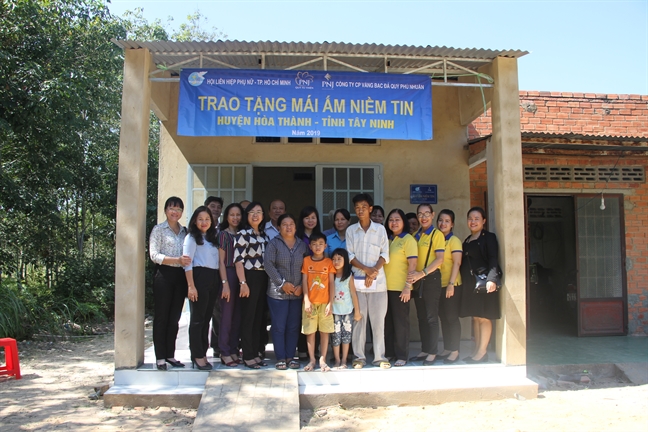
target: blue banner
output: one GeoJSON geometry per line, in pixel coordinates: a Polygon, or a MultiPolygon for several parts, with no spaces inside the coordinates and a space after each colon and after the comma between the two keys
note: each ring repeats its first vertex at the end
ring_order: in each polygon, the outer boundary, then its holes
{"type": "Polygon", "coordinates": [[[202,69],[185,69],[181,71],[177,134],[185,136],[251,136],[296,137],[361,138],[412,140],[432,140],[432,110],[430,77],[423,75],[413,75],[320,71],[202,69]]]}

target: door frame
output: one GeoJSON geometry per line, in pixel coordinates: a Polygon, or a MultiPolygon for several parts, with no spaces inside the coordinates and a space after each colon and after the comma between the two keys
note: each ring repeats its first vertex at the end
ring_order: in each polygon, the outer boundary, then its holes
{"type": "MultiPolygon", "coordinates": [[[[582,323],[581,319],[582,313],[580,291],[581,293],[580,276],[580,246],[577,237],[576,241],[577,265],[577,305],[578,337],[597,336],[624,336],[628,334],[628,310],[627,287],[626,254],[625,231],[624,206],[624,195],[619,193],[613,193],[605,194],[597,193],[593,194],[581,193],[579,194],[573,194],[574,204],[575,234],[578,235],[578,213],[577,198],[584,198],[597,199],[601,196],[608,198],[608,205],[613,202],[619,206],[619,225],[621,264],[621,282],[622,293],[621,297],[622,315],[622,330],[618,332],[601,333],[595,332],[586,332],[582,331],[582,323]]],[[[615,297],[588,299],[584,304],[595,304],[604,305],[605,303],[618,302],[619,298],[615,297]]]]}
{"type": "MultiPolygon", "coordinates": [[[[526,266],[525,270],[526,276],[526,329],[527,337],[529,337],[531,325],[534,316],[531,313],[531,294],[529,253],[530,249],[529,230],[529,224],[528,207],[527,203],[529,198],[538,197],[558,198],[557,197],[571,198],[575,201],[575,195],[570,193],[553,193],[531,192],[524,192],[524,212],[525,234],[525,260],[526,266]]],[[[575,237],[573,242],[577,243],[577,239],[575,237]]],[[[576,256],[576,261],[578,261],[578,256],[576,256]]],[[[577,273],[578,271],[578,262],[577,264],[577,273]]],[[[574,222],[575,220],[575,213],[574,215],[574,222]]]]}
{"type": "MultiPolygon", "coordinates": [[[[577,312],[577,333],[579,337],[596,336],[604,336],[601,334],[589,332],[582,332],[581,325],[580,290],[580,254],[578,238],[577,198],[590,198],[595,199],[600,197],[602,193],[544,193],[538,190],[524,193],[525,235],[526,289],[526,324],[528,337],[533,319],[530,309],[530,299],[529,248],[530,244],[528,233],[529,225],[528,208],[527,204],[528,198],[539,197],[568,197],[573,199],[574,205],[574,217],[576,260],[576,269],[577,275],[576,280],[577,312]]],[[[606,333],[605,336],[627,335],[628,331],[628,310],[625,233],[624,205],[624,193],[605,193],[604,197],[609,198],[619,205],[619,218],[621,263],[622,289],[623,331],[616,333],[606,333]]],[[[616,301],[620,298],[609,298],[591,299],[587,303],[600,303],[616,301]]]]}

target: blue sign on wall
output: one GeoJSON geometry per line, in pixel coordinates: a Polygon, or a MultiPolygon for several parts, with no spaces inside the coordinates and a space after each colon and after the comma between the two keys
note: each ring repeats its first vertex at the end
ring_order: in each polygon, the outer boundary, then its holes
{"type": "Polygon", "coordinates": [[[327,71],[241,70],[223,69],[185,69],[181,72],[177,134],[187,136],[262,136],[287,137],[374,138],[412,140],[432,140],[432,110],[430,77],[423,75],[385,74],[327,71]]]}
{"type": "Polygon", "coordinates": [[[410,184],[410,204],[437,204],[437,184],[410,184]]]}

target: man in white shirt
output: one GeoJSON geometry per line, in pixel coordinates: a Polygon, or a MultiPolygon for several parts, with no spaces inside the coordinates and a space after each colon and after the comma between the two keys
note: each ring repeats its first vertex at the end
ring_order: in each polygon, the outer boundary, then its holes
{"type": "Polygon", "coordinates": [[[353,267],[354,283],[357,293],[362,319],[354,323],[352,334],[352,345],[356,358],[353,363],[353,368],[360,369],[366,364],[365,347],[366,339],[367,319],[370,320],[372,330],[374,358],[373,364],[388,369],[391,365],[385,357],[384,326],[388,300],[386,279],[383,265],[389,262],[389,242],[384,226],[371,221],[370,217],[373,207],[373,198],[368,194],[357,194],[353,199],[354,209],[359,222],[348,227],[346,233],[346,245],[350,261],[353,267]]]}
{"type": "Polygon", "coordinates": [[[284,202],[279,199],[274,199],[270,204],[269,208],[269,212],[270,220],[266,223],[265,228],[265,232],[269,239],[271,240],[278,235],[279,235],[279,231],[277,223],[278,218],[282,215],[286,213],[286,207],[284,202]]]}

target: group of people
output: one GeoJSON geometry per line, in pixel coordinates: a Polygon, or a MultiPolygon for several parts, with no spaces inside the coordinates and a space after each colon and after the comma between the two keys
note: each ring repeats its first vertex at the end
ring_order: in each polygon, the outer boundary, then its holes
{"type": "Polygon", "coordinates": [[[171,197],[165,203],[166,220],[152,229],[150,240],[150,257],[155,262],[153,335],[157,368],[184,367],[175,357],[175,341],[185,296],[190,302],[189,341],[193,368],[208,370],[212,368],[207,358],[207,350],[211,347],[223,365],[235,367],[241,364],[254,370],[265,366],[268,314],[277,370],[299,369],[301,355],[308,358],[303,370],[330,370],[327,358],[329,342],[333,349],[334,368],[347,369],[349,351],[353,353],[352,367],[359,370],[367,364],[365,346],[369,334],[373,350],[373,365],[383,368],[404,366],[409,362],[452,364],[459,361],[460,317],[472,317],[475,345],[472,353],[462,360],[467,363],[488,362],[487,349],[492,330],[492,320],[500,317],[498,292],[499,284],[498,245],[496,236],[485,229],[485,211],[477,206],[468,210],[467,221],[471,235],[462,242],[453,233],[455,213],[445,208],[436,215],[430,204],[420,204],[414,214],[396,208],[387,213],[363,192],[352,199],[358,223],[351,224],[351,213],[345,208],[332,213],[333,228],[322,232],[318,210],[310,205],[302,209],[297,219],[286,211],[284,201],[276,200],[269,204],[269,221],[260,202],[231,203],[222,212],[222,222],[218,224],[223,204],[222,198],[211,197],[193,212],[186,229],[179,224],[184,208],[181,198],[171,197]],[[409,302],[414,299],[421,341],[421,352],[409,358],[409,302]],[[443,351],[439,351],[439,321],[442,325],[443,351]],[[482,289],[475,288],[483,278],[482,289]],[[210,320],[213,328],[210,342],[210,320]]]}

